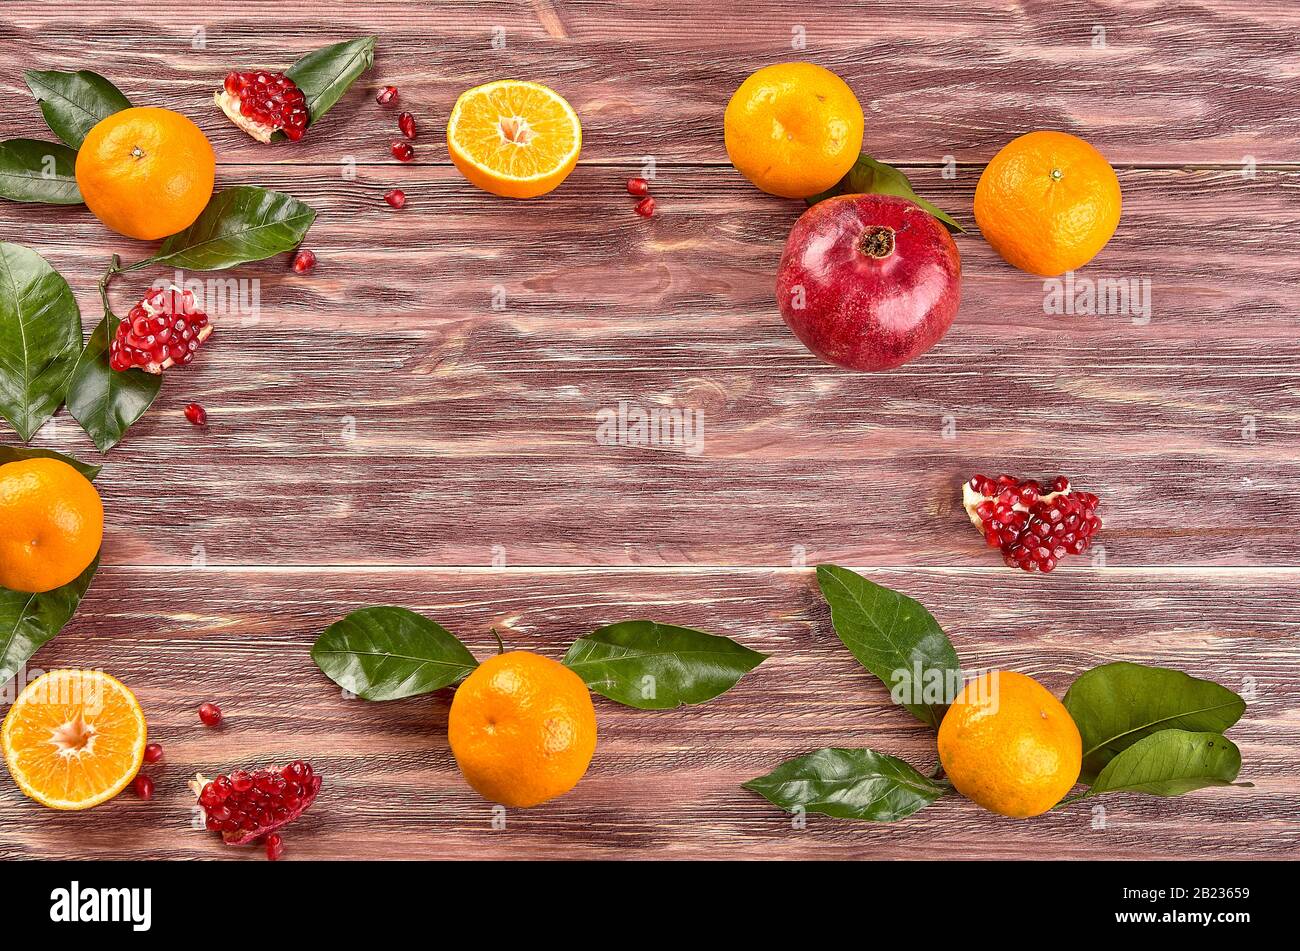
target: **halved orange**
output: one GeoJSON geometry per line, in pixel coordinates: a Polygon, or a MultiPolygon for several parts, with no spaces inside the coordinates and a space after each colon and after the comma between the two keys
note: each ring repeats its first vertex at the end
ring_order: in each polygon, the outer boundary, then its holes
{"type": "Polygon", "coordinates": [[[562,183],[575,166],[581,149],[581,127],[577,114],[565,99],[545,85],[517,80],[501,80],[472,88],[461,94],[452,111],[447,130],[448,149],[455,165],[470,182],[493,194],[513,198],[531,198],[546,194],[562,183]]]}
{"type": "Polygon", "coordinates": [[[103,672],[88,670],[55,670],[36,678],[17,696],[4,721],[2,735],[4,758],[14,781],[26,795],[49,808],[80,811],[112,799],[132,781],[142,765],[147,733],[143,712],[131,691],[118,680],[103,672]]]}

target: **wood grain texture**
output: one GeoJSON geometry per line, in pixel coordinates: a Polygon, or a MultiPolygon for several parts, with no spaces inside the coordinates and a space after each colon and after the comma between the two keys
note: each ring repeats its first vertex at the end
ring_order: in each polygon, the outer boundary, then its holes
{"type": "MultiPolygon", "coordinates": [[[[71,626],[32,665],[105,667],[135,688],[166,754],[153,803],[125,796],[87,815],[44,812],[0,782],[0,857],[250,858],[191,828],[182,782],[192,771],[307,756],[329,776],[322,799],[288,837],[289,858],[527,858],[1294,857],[1300,850],[1300,553],[1295,515],[1299,498],[1300,131],[1293,88],[1300,69],[1300,12],[1231,2],[757,3],[479,3],[339,2],[317,17],[244,2],[5,4],[0,31],[0,139],[46,134],[21,80],[24,68],[95,68],[136,100],[191,114],[219,150],[218,185],[254,183],[289,191],[321,212],[307,240],[321,262],[308,278],[290,274],[285,257],[231,271],[259,306],[217,318],[218,334],[106,461],[99,483],[109,515],[103,568],[71,626]],[[806,830],[738,784],[815,747],[868,745],[930,768],[934,742],[838,644],[806,564],[850,564],[930,606],[970,667],[1003,665],[1038,677],[1059,695],[1080,671],[1117,658],[1176,667],[1249,694],[1249,711],[1233,732],[1254,789],[1208,790],[1175,800],[1125,796],[1016,823],[950,798],[901,823],[881,826],[811,817],[806,830]],[[869,150],[906,168],[918,191],[964,222],[962,310],[950,335],[926,358],[887,375],[855,376],[818,364],[783,327],[772,299],[775,264],[801,204],[760,195],[726,163],[720,116],[731,91],[754,67],[804,57],[842,73],[864,101],[869,150]],[[309,661],[313,638],[346,611],[377,602],[426,610],[486,657],[495,624],[512,644],[559,657],[575,637],[607,622],[644,615],[731,636],[773,656],[724,697],[699,708],[643,713],[598,700],[601,741],[591,772],[572,794],[492,828],[493,812],[459,778],[444,739],[449,693],[378,705],[345,698],[309,661]],[[1081,277],[1149,281],[1151,316],[1047,314],[1044,282],[1005,266],[974,231],[970,203],[983,163],[1010,138],[1038,127],[1081,133],[1116,163],[1125,196],[1120,232],[1081,277]],[[568,95],[584,119],[584,161],[560,190],[538,203],[501,202],[472,189],[448,164],[441,126],[461,89],[506,74],[542,80],[568,95]],[[1105,560],[1035,578],[1000,567],[959,511],[956,488],[973,470],[1064,473],[1103,497],[1105,560]],[[370,31],[381,34],[376,67],[302,143],[259,148],[209,107],[210,92],[230,67],[281,66],[323,44],[370,31]],[[601,444],[597,414],[623,402],[703,413],[702,450],[601,444]],[[395,83],[422,126],[414,164],[391,161],[394,114],[371,99],[378,84],[395,83]],[[622,184],[653,156],[658,217],[637,219],[622,184]],[[212,698],[228,712],[221,731],[201,728],[194,708],[212,698]],[[206,405],[211,425],[198,432],[180,414],[189,399],[206,405]],[[409,196],[401,214],[380,200],[395,185],[409,196]]],[[[94,285],[112,253],[143,258],[151,246],[108,235],[85,211],[0,203],[0,238],[32,246],[70,278],[88,328],[100,319],[94,285]]],[[[64,413],[33,442],[100,460],[64,413]]],[[[113,291],[123,309],[161,272],[145,272],[113,291]]]]}
{"type": "Polygon", "coordinates": [[[258,856],[257,850],[227,851],[210,834],[192,830],[183,780],[193,772],[307,756],[327,778],[320,800],[286,838],[292,858],[762,857],[769,858],[1043,857],[1294,857],[1300,849],[1300,762],[1300,685],[1294,675],[1300,659],[1300,573],[1288,569],[1071,572],[1067,585],[1046,586],[1026,574],[945,568],[871,571],[873,580],[906,591],[931,607],[969,668],[1005,666],[1033,675],[1059,694],[1085,669],[1115,659],[1172,665],[1251,695],[1247,713],[1229,735],[1241,746],[1248,789],[1208,790],[1173,800],[1121,795],[1019,823],[989,814],[952,797],[903,822],[883,826],[810,816],[806,829],[791,828],[791,818],[739,786],[787,758],[824,746],[871,746],[929,769],[935,764],[933,733],[898,708],[837,640],[810,571],[796,570],[193,570],[109,568],[97,579],[77,620],[39,656],[43,665],[105,665],[134,686],[165,755],[156,799],[146,804],[127,794],[90,814],[58,814],[26,801],[7,782],[0,791],[0,857],[40,855],[140,858],[165,852],[179,857],[258,856]],[[592,767],[575,791],[537,809],[509,812],[505,830],[492,829],[493,810],[463,783],[446,744],[449,693],[378,704],[347,698],[308,661],[309,645],[326,625],[357,605],[396,602],[427,613],[462,638],[480,659],[495,651],[494,625],[508,644],[559,658],[575,638],[613,620],[647,616],[728,635],[772,657],[715,702],[671,711],[636,711],[596,698],[600,741],[592,767]],[[217,731],[200,726],[194,709],[203,698],[218,701],[227,716],[217,731]],[[1242,610],[1265,601],[1270,610],[1242,610]]]}
{"type": "MultiPolygon", "coordinates": [[[[1127,164],[1293,162],[1300,139],[1294,93],[1300,50],[1300,11],[1288,4],[1245,4],[1231,0],[1112,2],[994,0],[976,5],[933,0],[861,3],[737,2],[711,6],[687,0],[660,2],[413,3],[396,0],[339,0],[306,21],[280,6],[227,1],[107,3],[6,4],[0,44],[22,52],[23,67],[65,69],[69,63],[100,64],[131,98],[207,117],[225,161],[267,161],[267,153],[213,116],[206,103],[230,68],[281,68],[322,43],[368,32],[384,35],[370,83],[395,82],[433,130],[444,123],[457,94],[473,85],[516,73],[549,83],[571,99],[583,118],[585,154],[593,160],[723,161],[720,121],[729,94],[758,65],[809,58],[839,72],[858,92],[867,116],[867,148],[884,161],[984,162],[1008,140],[1034,128],[1059,128],[1086,136],[1112,161],[1127,164]],[[492,48],[495,27],[505,30],[505,49],[492,48]]],[[[302,148],[277,148],[273,159],[369,152],[383,160],[392,122],[358,88],[302,148]]],[[[0,83],[6,97],[24,92],[16,69],[0,83]]],[[[8,138],[22,111],[10,109],[0,121],[0,137],[8,138]]],[[[441,161],[447,158],[440,137],[430,141],[441,161]]]]}
{"type": "MultiPolygon", "coordinates": [[[[1044,314],[1044,282],[1008,267],[974,234],[961,237],[965,294],[955,328],[926,358],[887,375],[851,375],[817,362],[786,329],[775,308],[772,274],[799,204],[766,198],[725,169],[667,168],[656,183],[661,215],[650,224],[631,214],[617,172],[583,166],[551,199],[527,207],[486,200],[451,169],[364,170],[354,182],[299,168],[222,170],[225,183],[257,181],[292,192],[321,210],[309,240],[321,262],[308,280],[289,273],[286,257],[230,272],[258,284],[259,314],[230,316],[196,365],[169,379],[158,405],[129,435],[101,479],[115,526],[105,557],[112,564],[189,564],[199,543],[212,563],[490,564],[495,549],[512,564],[789,564],[794,545],[818,558],[870,564],[989,564],[989,554],[956,505],[959,484],[975,471],[1065,472],[1105,499],[1107,557],[1112,564],[1293,564],[1300,411],[1295,313],[1300,312],[1300,172],[1124,171],[1125,217],[1119,234],[1083,276],[1149,281],[1150,316],[1044,314]],[[693,410],[703,416],[702,448],[598,444],[598,414],[623,402],[693,410]],[[209,408],[210,430],[196,434],[179,411],[193,397],[209,408]],[[394,182],[407,190],[409,206],[397,216],[377,197],[394,182]]],[[[98,318],[93,276],[107,263],[102,229],[84,213],[12,205],[23,233],[73,280],[89,324],[98,318]]],[[[915,186],[968,223],[977,169],[951,180],[922,169],[915,186]]],[[[95,457],[91,444],[65,415],[37,444],[95,457]]],[[[119,311],[165,272],[154,271],[118,288],[119,311]]]]}

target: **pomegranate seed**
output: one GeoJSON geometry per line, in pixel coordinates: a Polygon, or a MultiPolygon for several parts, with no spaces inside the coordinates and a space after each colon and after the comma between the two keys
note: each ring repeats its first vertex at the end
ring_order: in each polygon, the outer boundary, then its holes
{"type": "Polygon", "coordinates": [[[303,249],[297,252],[292,262],[292,268],[296,273],[303,274],[312,270],[316,264],[317,258],[313,251],[303,249]]]}
{"type": "Polygon", "coordinates": [[[229,776],[229,781],[234,792],[244,793],[253,788],[253,778],[245,770],[236,770],[229,776]]]}
{"type": "Polygon", "coordinates": [[[154,791],[154,781],[146,774],[140,773],[134,778],[133,785],[134,790],[139,797],[146,800],[151,799],[154,791]]]}
{"type": "Polygon", "coordinates": [[[413,140],[416,138],[416,127],[415,120],[412,114],[408,112],[401,112],[398,117],[398,122],[399,128],[405,138],[413,140]]]}
{"type": "Polygon", "coordinates": [[[414,152],[413,148],[409,143],[398,140],[391,143],[391,152],[394,157],[403,162],[410,162],[414,156],[414,152]]]}
{"type": "Polygon", "coordinates": [[[656,203],[654,197],[645,197],[634,206],[635,212],[640,216],[648,218],[654,216],[656,203]]]}
{"type": "Polygon", "coordinates": [[[184,414],[187,420],[196,426],[203,426],[207,421],[207,417],[206,410],[200,404],[194,403],[188,403],[184,408],[184,414]]]}
{"type": "Polygon", "coordinates": [[[199,717],[204,724],[211,727],[217,726],[222,720],[222,713],[220,709],[216,704],[209,702],[205,702],[199,708],[199,717]]]}
{"type": "Polygon", "coordinates": [[[262,141],[269,141],[272,133],[278,130],[291,140],[296,141],[303,138],[309,119],[305,96],[296,84],[284,74],[264,71],[230,72],[225,79],[223,99],[218,100],[228,117],[247,132],[262,141]]]}
{"type": "Polygon", "coordinates": [[[1007,565],[1028,571],[1051,572],[1068,555],[1084,554],[1102,523],[1095,513],[1100,501],[1095,494],[1072,491],[1068,478],[1060,475],[1051,481],[1049,493],[1043,494],[1041,484],[1033,480],[1019,480],[1005,473],[995,480],[976,474],[963,488],[963,503],[972,521],[984,534],[988,544],[1001,550],[1007,565]]]}
{"type": "Polygon", "coordinates": [[[399,189],[392,189],[383,196],[385,201],[393,208],[400,209],[404,207],[406,203],[406,197],[404,192],[399,189]]]}
{"type": "Polygon", "coordinates": [[[268,860],[275,861],[281,858],[283,854],[283,838],[277,833],[271,833],[266,838],[266,851],[268,860]]]}
{"type": "Polygon", "coordinates": [[[151,743],[146,746],[144,752],[144,762],[153,763],[159,761],[163,755],[163,748],[161,744],[151,743]]]}
{"type": "Polygon", "coordinates": [[[643,178],[636,177],[628,179],[626,187],[629,194],[638,197],[643,197],[649,195],[649,182],[643,178]]]}
{"type": "Polygon", "coordinates": [[[398,89],[393,86],[383,86],[376,95],[376,101],[381,105],[389,105],[398,101],[399,97],[398,89]]]}

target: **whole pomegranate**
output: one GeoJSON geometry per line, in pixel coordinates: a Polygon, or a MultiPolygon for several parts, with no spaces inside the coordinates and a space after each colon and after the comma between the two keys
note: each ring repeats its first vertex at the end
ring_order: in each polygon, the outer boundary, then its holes
{"type": "Polygon", "coordinates": [[[951,236],[936,219],[910,200],[886,195],[860,194],[834,197],[818,203],[803,214],[792,229],[778,270],[777,295],[782,318],[801,341],[818,357],[848,369],[870,371],[891,369],[913,360],[933,347],[949,329],[958,309],[960,294],[960,256],[951,236]]]}

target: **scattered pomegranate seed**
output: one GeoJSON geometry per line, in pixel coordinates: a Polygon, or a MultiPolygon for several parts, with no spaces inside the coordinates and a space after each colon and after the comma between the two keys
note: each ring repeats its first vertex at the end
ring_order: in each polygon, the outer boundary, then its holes
{"type": "Polygon", "coordinates": [[[392,189],[383,196],[385,201],[392,207],[396,209],[400,209],[404,207],[406,203],[406,197],[404,192],[399,189],[392,189]]]}
{"type": "Polygon", "coordinates": [[[134,790],[139,797],[146,800],[151,799],[154,791],[154,781],[146,774],[140,773],[134,778],[133,785],[134,790]]]}
{"type": "Polygon", "coordinates": [[[415,120],[412,114],[408,112],[401,112],[398,117],[398,124],[401,131],[405,138],[414,140],[416,137],[416,127],[415,120]]]}
{"type": "Polygon", "coordinates": [[[627,191],[631,196],[642,197],[649,195],[649,183],[646,179],[637,177],[627,179],[627,191]]]}
{"type": "Polygon", "coordinates": [[[297,252],[292,262],[292,268],[296,273],[303,274],[312,270],[316,264],[317,260],[316,255],[310,250],[303,249],[297,252]]]}
{"type": "Polygon", "coordinates": [[[201,426],[207,423],[207,413],[203,406],[197,403],[188,403],[184,408],[184,414],[187,420],[196,426],[201,426]]]}
{"type": "Polygon", "coordinates": [[[1007,565],[1029,571],[1051,572],[1066,555],[1079,555],[1087,551],[1103,522],[1095,513],[1100,503],[1098,497],[1090,493],[1074,491],[1067,477],[1059,476],[1052,480],[1046,492],[1036,480],[1023,480],[1004,474],[995,479],[977,474],[963,486],[963,504],[972,522],[984,535],[989,546],[999,548],[1007,565]]]}
{"type": "Polygon", "coordinates": [[[389,105],[398,101],[399,97],[398,89],[392,85],[382,87],[376,95],[376,101],[381,105],[389,105]]]}
{"type": "Polygon", "coordinates": [[[403,162],[410,162],[414,156],[414,152],[413,148],[409,143],[398,140],[391,143],[391,152],[394,157],[403,162]]]}
{"type": "Polygon", "coordinates": [[[163,755],[163,747],[157,743],[151,743],[146,746],[144,752],[144,761],[148,763],[153,763],[159,761],[163,755]]]}
{"type": "Polygon", "coordinates": [[[634,206],[635,212],[639,215],[647,218],[654,216],[656,203],[654,197],[645,197],[634,206]]]}
{"type": "Polygon", "coordinates": [[[118,372],[138,368],[152,374],[159,374],[175,365],[185,365],[192,362],[197,348],[214,332],[207,315],[197,309],[197,300],[192,291],[172,285],[151,290],[119,323],[109,349],[110,367],[118,372]]]}
{"type": "Polygon", "coordinates": [[[210,780],[201,775],[195,776],[189,785],[205,813],[205,825],[210,831],[219,832],[228,845],[242,845],[254,842],[296,818],[313,803],[321,786],[321,779],[307,762],[297,760],[284,767],[265,767],[251,771],[235,770],[228,776],[220,775],[210,780]]]}
{"type": "Polygon", "coordinates": [[[283,854],[283,841],[282,836],[277,833],[271,833],[266,837],[265,846],[268,860],[275,861],[281,858],[283,854]]]}
{"type": "Polygon", "coordinates": [[[205,702],[199,708],[199,716],[201,721],[206,725],[212,727],[216,726],[222,722],[222,713],[220,709],[216,704],[209,702],[205,702]]]}

